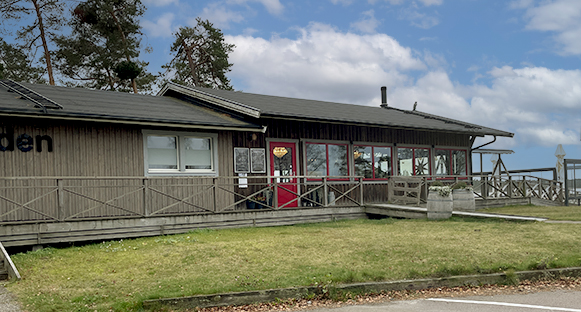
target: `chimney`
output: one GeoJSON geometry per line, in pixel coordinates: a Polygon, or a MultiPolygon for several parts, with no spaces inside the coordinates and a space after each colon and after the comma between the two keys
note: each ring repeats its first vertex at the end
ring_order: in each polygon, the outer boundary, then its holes
{"type": "Polygon", "coordinates": [[[388,107],[386,91],[386,86],[382,86],[381,89],[381,96],[382,102],[380,106],[380,107],[384,108],[386,108],[388,107]]]}

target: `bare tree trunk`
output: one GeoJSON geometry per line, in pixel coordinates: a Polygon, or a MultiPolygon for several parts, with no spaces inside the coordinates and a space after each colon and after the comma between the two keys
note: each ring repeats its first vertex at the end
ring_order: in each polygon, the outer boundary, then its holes
{"type": "MultiPolygon", "coordinates": [[[[125,48],[125,53],[127,61],[129,62],[131,61],[127,50],[127,44],[125,35],[117,18],[114,12],[112,10],[110,13],[112,16],[114,20],[121,35],[125,48]]],[[[138,92],[136,84],[135,78],[132,78],[131,81],[134,93],[137,94],[138,92]]]]}
{"type": "Polygon", "coordinates": [[[49,77],[49,84],[51,85],[55,85],[50,55],[46,39],[43,22],[42,17],[39,6],[37,0],[31,0],[34,5],[37,14],[38,22],[38,26],[40,31],[40,35],[42,42],[44,50],[45,57],[48,75],[49,77]]]}
{"type": "Polygon", "coordinates": [[[182,45],[186,54],[191,73],[194,80],[194,86],[198,86],[200,85],[199,80],[199,78],[196,72],[196,67],[191,54],[191,47],[188,46],[183,38],[182,39],[182,45]]]}

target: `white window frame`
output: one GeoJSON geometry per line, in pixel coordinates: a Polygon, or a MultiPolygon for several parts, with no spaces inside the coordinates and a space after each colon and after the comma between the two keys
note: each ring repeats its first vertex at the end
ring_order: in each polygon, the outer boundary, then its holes
{"type": "Polygon", "coordinates": [[[194,132],[162,131],[164,130],[142,130],[144,150],[144,172],[145,176],[218,176],[218,134],[214,133],[194,132]],[[178,169],[149,169],[147,140],[148,136],[171,136],[177,138],[177,156],[178,169]],[[210,139],[211,153],[211,169],[185,169],[186,165],[184,161],[185,157],[184,140],[187,138],[191,138],[210,139]]]}

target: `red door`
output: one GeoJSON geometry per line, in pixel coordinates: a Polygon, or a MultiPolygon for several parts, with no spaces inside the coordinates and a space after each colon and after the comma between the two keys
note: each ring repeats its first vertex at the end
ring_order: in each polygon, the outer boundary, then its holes
{"type": "Polygon", "coordinates": [[[295,143],[281,142],[269,142],[270,158],[270,175],[281,178],[276,178],[276,182],[281,186],[276,189],[278,200],[278,206],[286,205],[283,207],[298,207],[298,201],[296,200],[291,203],[287,203],[297,198],[297,183],[296,178],[283,178],[285,177],[297,175],[296,156],[297,151],[295,143]]]}

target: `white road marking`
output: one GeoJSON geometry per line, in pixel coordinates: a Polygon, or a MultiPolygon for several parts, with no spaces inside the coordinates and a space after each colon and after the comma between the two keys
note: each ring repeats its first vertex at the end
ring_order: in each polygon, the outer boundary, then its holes
{"type": "Polygon", "coordinates": [[[577,312],[581,312],[581,309],[564,308],[556,307],[551,307],[534,305],[520,304],[512,303],[498,302],[467,300],[442,299],[440,298],[431,298],[426,300],[456,303],[481,304],[486,305],[509,306],[510,307],[518,307],[534,309],[541,309],[553,311],[562,311],[577,312]]]}

